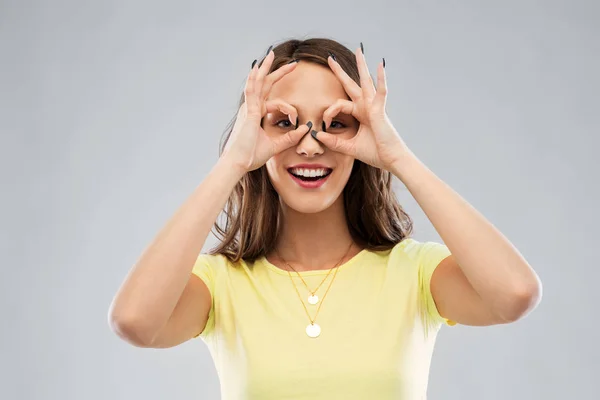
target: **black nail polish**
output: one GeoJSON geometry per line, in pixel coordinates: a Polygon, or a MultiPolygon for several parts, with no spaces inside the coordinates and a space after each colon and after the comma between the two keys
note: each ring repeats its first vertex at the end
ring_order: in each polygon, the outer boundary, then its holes
{"type": "Polygon", "coordinates": [[[298,129],[299,117],[297,116],[295,125],[295,129],[298,129]]]}
{"type": "Polygon", "coordinates": [[[335,55],[333,53],[329,52],[328,51],[329,56],[331,56],[334,61],[337,61],[335,55]]]}
{"type": "Polygon", "coordinates": [[[322,131],[325,131],[326,133],[326,125],[324,121],[322,123],[322,131]]]}
{"type": "Polygon", "coordinates": [[[363,54],[364,56],[364,47],[362,42],[360,42],[361,51],[363,54]]]}
{"type": "Polygon", "coordinates": [[[251,69],[254,67],[257,62],[256,58],[252,63],[252,65],[251,69]]]}
{"type": "Polygon", "coordinates": [[[385,58],[383,58],[383,66],[385,69],[386,65],[385,58]]]}
{"type": "Polygon", "coordinates": [[[316,141],[317,139],[316,134],[317,136],[317,131],[313,130],[311,131],[311,135],[316,141]]]}
{"type": "Polygon", "coordinates": [[[265,55],[265,57],[269,54],[273,47],[272,44],[268,49],[265,55]]]}
{"type": "Polygon", "coordinates": [[[293,59],[286,64],[290,64],[295,62],[299,62],[299,60],[297,59],[293,59]]]}
{"type": "Polygon", "coordinates": [[[313,124],[310,120],[306,125],[307,125],[309,130],[312,128],[313,124]]]}

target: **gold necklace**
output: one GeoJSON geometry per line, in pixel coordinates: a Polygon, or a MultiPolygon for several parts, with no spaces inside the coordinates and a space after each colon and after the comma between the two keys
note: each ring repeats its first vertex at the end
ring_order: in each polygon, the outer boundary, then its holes
{"type": "MultiPolygon", "coordinates": [[[[291,281],[302,304],[310,323],[306,328],[306,332],[309,337],[314,338],[318,337],[321,332],[321,327],[317,324],[315,322],[316,319],[326,296],[329,290],[330,289],[339,269],[338,267],[339,265],[349,252],[352,246],[352,242],[348,249],[333,269],[335,269],[334,275],[324,295],[321,303],[318,308],[314,318],[311,318],[307,308],[290,273],[289,270],[287,271],[291,281]]],[[[302,280],[310,293],[310,290],[298,272],[294,268],[290,266],[284,258],[277,254],[284,262],[286,264],[293,269],[302,280]]],[[[330,270],[327,275],[325,279],[329,276],[330,270]]],[[[325,280],[318,286],[320,287],[325,280]]]]}
{"type": "MultiPolygon", "coordinates": [[[[310,294],[309,293],[308,300],[308,304],[314,305],[319,302],[319,298],[316,293],[322,285],[327,279],[333,269],[330,269],[325,277],[317,287],[313,290],[310,289],[302,277],[284,258],[280,256],[278,252],[276,251],[277,256],[283,260],[285,264],[295,272],[302,281],[304,285],[310,294]]],[[[289,275],[289,270],[288,273],[289,275]]]]}

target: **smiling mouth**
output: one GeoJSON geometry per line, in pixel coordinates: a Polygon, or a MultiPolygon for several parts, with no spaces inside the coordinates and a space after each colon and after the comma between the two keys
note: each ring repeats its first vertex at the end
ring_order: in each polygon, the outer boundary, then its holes
{"type": "Polygon", "coordinates": [[[332,173],[333,169],[328,169],[324,175],[320,176],[308,177],[300,175],[294,174],[291,169],[288,169],[288,172],[293,176],[303,181],[309,182],[313,181],[317,181],[325,178],[332,173]]]}

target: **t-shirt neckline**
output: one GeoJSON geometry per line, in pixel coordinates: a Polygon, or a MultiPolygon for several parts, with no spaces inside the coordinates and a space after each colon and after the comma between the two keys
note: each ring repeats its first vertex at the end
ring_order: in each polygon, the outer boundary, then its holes
{"type": "MultiPolygon", "coordinates": [[[[336,268],[340,269],[349,267],[350,265],[355,264],[360,257],[365,254],[369,251],[366,247],[356,254],[351,258],[337,267],[326,269],[307,271],[289,271],[289,273],[297,276],[298,274],[302,276],[327,275],[331,271],[336,268]]],[[[288,271],[280,268],[269,262],[265,255],[260,257],[260,261],[270,270],[278,274],[283,275],[288,275],[288,271]]]]}

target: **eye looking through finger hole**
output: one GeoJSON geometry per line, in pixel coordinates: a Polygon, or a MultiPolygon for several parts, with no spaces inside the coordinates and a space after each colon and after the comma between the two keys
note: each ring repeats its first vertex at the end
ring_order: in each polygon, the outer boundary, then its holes
{"type": "Polygon", "coordinates": [[[343,123],[335,120],[333,120],[327,128],[327,130],[334,129],[342,129],[346,127],[347,126],[343,123]]]}
{"type": "Polygon", "coordinates": [[[326,125],[326,132],[337,130],[341,130],[355,127],[357,122],[353,116],[341,113],[337,114],[339,115],[334,116],[330,123],[326,125]]]}
{"type": "Polygon", "coordinates": [[[278,112],[269,113],[265,116],[270,126],[277,128],[287,130],[293,129],[295,127],[291,120],[291,116],[283,112],[280,111],[278,112]]]}
{"type": "Polygon", "coordinates": [[[274,125],[279,127],[283,129],[289,130],[291,128],[295,128],[295,126],[290,122],[289,118],[285,118],[285,119],[278,120],[274,125]],[[282,122],[288,124],[286,125],[281,125],[282,122]]]}

